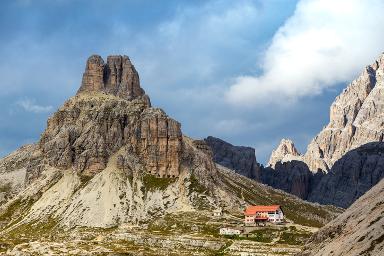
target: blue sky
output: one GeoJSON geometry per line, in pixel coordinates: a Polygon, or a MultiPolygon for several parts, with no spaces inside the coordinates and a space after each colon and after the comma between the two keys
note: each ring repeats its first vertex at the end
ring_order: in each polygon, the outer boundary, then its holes
{"type": "Polygon", "coordinates": [[[46,124],[46,119],[68,98],[75,94],[80,84],[87,57],[92,54],[104,56],[115,54],[129,55],[139,72],[142,86],[150,96],[154,106],[161,107],[172,117],[181,122],[184,133],[195,138],[202,138],[210,135],[222,138],[236,145],[246,145],[255,147],[258,160],[265,163],[282,137],[291,138],[303,153],[311,138],[328,122],[329,107],[334,98],[366,65],[371,63],[384,49],[384,33],[373,28],[382,24],[383,2],[378,0],[358,1],[303,0],[297,1],[282,0],[196,1],[133,1],[29,0],[10,0],[0,2],[0,102],[0,157],[25,144],[37,141],[46,124]],[[371,14],[367,19],[366,12],[371,14]]]}

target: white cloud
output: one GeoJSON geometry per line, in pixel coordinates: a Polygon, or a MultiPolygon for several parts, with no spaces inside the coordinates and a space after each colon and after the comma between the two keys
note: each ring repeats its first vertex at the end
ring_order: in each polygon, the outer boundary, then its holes
{"type": "Polygon", "coordinates": [[[364,67],[372,62],[384,49],[384,30],[380,27],[384,22],[384,0],[301,0],[298,4],[294,13],[276,33],[261,62],[262,74],[255,76],[240,76],[236,78],[234,83],[226,93],[227,100],[236,105],[247,105],[252,106],[261,103],[282,103],[293,102],[303,96],[319,94],[326,88],[341,82],[345,82],[354,78],[364,67]]]}
{"type": "Polygon", "coordinates": [[[44,113],[49,112],[53,110],[53,107],[51,106],[43,106],[36,104],[34,100],[28,99],[24,99],[16,102],[16,105],[20,107],[24,110],[28,112],[37,113],[44,113]]]}

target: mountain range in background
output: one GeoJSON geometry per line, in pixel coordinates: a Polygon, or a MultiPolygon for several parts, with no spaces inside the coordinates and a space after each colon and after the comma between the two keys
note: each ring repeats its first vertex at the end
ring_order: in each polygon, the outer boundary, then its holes
{"type": "MultiPolygon", "coordinates": [[[[256,162],[256,158],[248,154],[246,162],[255,163],[256,171],[251,174],[246,166],[239,161],[239,155],[243,155],[243,147],[237,147],[218,139],[210,137],[206,139],[213,151],[215,161],[235,170],[239,173],[248,177],[256,179],[261,182],[293,194],[303,199],[324,204],[331,204],[345,208],[349,206],[384,177],[383,139],[384,131],[384,55],[381,55],[373,64],[366,67],[359,77],[349,84],[345,90],[336,98],[330,109],[330,122],[310,143],[305,154],[301,155],[291,140],[287,139],[282,139],[279,145],[272,153],[266,168],[256,162]],[[217,144],[226,146],[218,147],[217,144]]],[[[248,148],[249,152],[253,150],[248,148]]]]}

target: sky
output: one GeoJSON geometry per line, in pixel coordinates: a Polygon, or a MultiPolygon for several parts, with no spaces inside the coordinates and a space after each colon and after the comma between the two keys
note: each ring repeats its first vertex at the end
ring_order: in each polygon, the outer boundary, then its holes
{"type": "Polygon", "coordinates": [[[329,122],[329,108],[334,99],[367,65],[372,63],[384,50],[384,14],[384,2],[380,0],[226,0],[185,0],[151,1],[147,0],[115,1],[99,0],[90,1],[76,0],[3,0],[0,5],[0,156],[4,156],[26,143],[35,143],[46,126],[46,121],[66,100],[75,94],[80,85],[86,59],[93,54],[98,54],[105,58],[109,55],[120,54],[129,56],[140,74],[141,85],[150,97],[153,105],[164,109],[168,115],[182,123],[183,133],[195,138],[203,138],[210,135],[221,138],[235,145],[254,146],[258,162],[266,163],[272,151],[283,137],[292,139],[303,154],[309,141],[329,122]]]}

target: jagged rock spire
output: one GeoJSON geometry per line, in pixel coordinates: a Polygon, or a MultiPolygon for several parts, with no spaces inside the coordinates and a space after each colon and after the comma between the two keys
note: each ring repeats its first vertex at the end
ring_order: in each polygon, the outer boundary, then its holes
{"type": "Polygon", "coordinates": [[[100,55],[93,55],[88,58],[85,71],[83,75],[82,83],[78,93],[101,92],[108,94],[114,95],[127,100],[131,100],[145,95],[145,91],[140,87],[139,75],[134,66],[131,62],[128,56],[115,55],[107,57],[107,62],[106,64],[100,55]]]}
{"type": "Polygon", "coordinates": [[[276,163],[279,162],[284,162],[294,160],[299,160],[300,158],[300,154],[291,140],[287,139],[282,139],[280,143],[276,149],[272,152],[268,165],[274,168],[276,163]]]}

